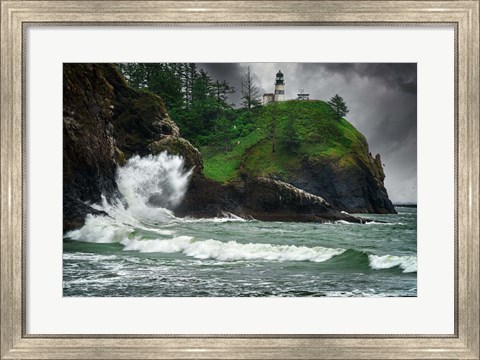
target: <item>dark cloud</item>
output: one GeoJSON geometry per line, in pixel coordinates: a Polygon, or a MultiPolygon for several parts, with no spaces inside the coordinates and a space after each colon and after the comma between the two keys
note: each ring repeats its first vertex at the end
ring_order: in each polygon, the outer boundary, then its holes
{"type": "Polygon", "coordinates": [[[235,93],[230,96],[230,101],[234,104],[238,106],[241,102],[241,75],[243,70],[242,66],[238,63],[198,63],[197,66],[201,68],[207,72],[213,79],[221,81],[226,80],[234,87],[235,93]]]}
{"type": "Polygon", "coordinates": [[[240,101],[240,79],[244,67],[249,65],[258,77],[258,86],[262,92],[272,92],[275,74],[280,68],[285,75],[286,83],[286,99],[295,99],[299,89],[303,89],[313,99],[327,100],[338,93],[345,99],[350,109],[347,119],[367,137],[372,154],[380,153],[385,167],[386,178],[385,183],[392,201],[416,201],[417,159],[416,155],[417,143],[417,65],[413,63],[251,63],[236,63],[218,64],[210,63],[197,65],[205,70],[215,79],[228,81],[238,90],[231,100],[238,105],[240,101]]]}
{"type": "Polygon", "coordinates": [[[232,78],[232,74],[237,74],[241,72],[242,66],[238,63],[200,63],[196,65],[206,71],[214,78],[220,80],[232,78]]]}
{"type": "Polygon", "coordinates": [[[416,94],[417,84],[417,63],[333,63],[331,64],[320,64],[324,67],[325,73],[339,73],[346,77],[363,77],[377,80],[389,88],[399,89],[401,91],[407,93],[416,94]]]}

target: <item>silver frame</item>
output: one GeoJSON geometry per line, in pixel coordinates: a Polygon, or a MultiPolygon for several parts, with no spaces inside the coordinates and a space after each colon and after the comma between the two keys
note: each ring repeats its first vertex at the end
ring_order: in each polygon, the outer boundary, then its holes
{"type": "Polygon", "coordinates": [[[342,359],[479,359],[480,335],[479,238],[480,193],[479,188],[480,133],[479,120],[479,0],[453,1],[350,1],[346,0],[258,1],[126,1],[104,0],[99,1],[59,0],[1,1],[0,167],[1,171],[0,194],[0,359],[204,359],[208,358],[285,359],[327,358],[342,359]],[[456,112],[455,131],[456,203],[455,332],[452,336],[419,335],[244,335],[56,335],[28,335],[25,331],[25,220],[25,143],[24,28],[34,23],[45,25],[193,25],[337,25],[454,25],[456,33],[455,98],[456,112]]]}

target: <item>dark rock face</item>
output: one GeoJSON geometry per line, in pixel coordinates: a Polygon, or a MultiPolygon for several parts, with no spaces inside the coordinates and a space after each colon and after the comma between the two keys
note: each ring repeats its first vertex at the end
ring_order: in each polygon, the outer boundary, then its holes
{"type": "Polygon", "coordinates": [[[150,153],[150,143],[170,137],[178,137],[179,131],[175,123],[169,118],[162,100],[157,96],[129,88],[123,77],[114,66],[107,64],[64,64],[63,113],[63,145],[64,151],[63,172],[63,226],[65,231],[83,225],[86,214],[97,212],[84,202],[100,202],[102,194],[108,199],[119,194],[114,176],[118,165],[123,165],[128,158],[134,154],[145,155],[150,153]]]}
{"type": "Polygon", "coordinates": [[[138,91],[129,87],[125,80],[115,67],[105,64],[103,67],[106,79],[113,89],[114,96],[113,113],[113,119],[114,135],[117,146],[124,154],[127,159],[135,154],[142,156],[146,155],[150,153],[149,145],[153,142],[168,136],[179,137],[179,130],[177,126],[169,117],[165,107],[161,98],[153,94],[144,92],[138,91]]]}
{"type": "Polygon", "coordinates": [[[63,95],[63,196],[64,208],[63,218],[64,230],[72,228],[82,224],[85,216],[90,211],[90,207],[84,204],[85,201],[98,202],[101,198],[101,194],[110,195],[116,192],[115,173],[117,163],[115,159],[115,144],[112,123],[113,114],[111,108],[114,102],[113,87],[105,81],[102,67],[88,64],[64,64],[63,95]]]}
{"type": "Polygon", "coordinates": [[[354,217],[336,210],[321,197],[310,194],[291,185],[280,181],[262,177],[256,178],[249,178],[230,185],[223,185],[202,176],[193,178],[186,196],[182,204],[175,212],[179,216],[209,217],[216,216],[224,216],[227,212],[244,218],[254,218],[258,220],[269,221],[321,222],[328,222],[342,220],[357,223],[365,223],[364,219],[354,217]]]}
{"type": "Polygon", "coordinates": [[[370,156],[370,164],[366,164],[360,160],[356,161],[355,165],[344,168],[339,167],[336,163],[328,161],[314,162],[304,160],[298,174],[288,180],[294,185],[310,193],[321,196],[327,201],[335,207],[353,213],[397,213],[389,198],[383,182],[385,177],[379,154],[375,159],[370,156]]]}
{"type": "Polygon", "coordinates": [[[243,206],[242,211],[251,216],[259,220],[272,221],[292,221],[315,222],[327,222],[340,220],[344,220],[352,222],[363,223],[364,220],[343,213],[335,209],[326,201],[322,197],[314,195],[284,182],[263,177],[252,179],[248,179],[245,184],[241,196],[240,202],[243,206]]]}

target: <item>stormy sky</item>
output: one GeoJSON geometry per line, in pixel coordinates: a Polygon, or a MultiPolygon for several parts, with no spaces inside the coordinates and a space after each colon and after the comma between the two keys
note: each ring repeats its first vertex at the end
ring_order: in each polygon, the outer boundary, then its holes
{"type": "Polygon", "coordinates": [[[361,132],[366,136],[373,155],[380,153],[386,176],[385,183],[390,199],[395,202],[416,202],[417,198],[417,65],[409,63],[210,63],[212,64],[196,64],[207,71],[212,78],[218,80],[227,80],[238,91],[230,98],[237,106],[241,103],[240,96],[240,80],[244,68],[249,65],[258,79],[257,84],[261,94],[274,92],[275,74],[280,70],[284,73],[286,99],[295,99],[300,88],[310,95],[310,99],[328,100],[337,93],[344,98],[350,110],[346,118],[361,132]]]}

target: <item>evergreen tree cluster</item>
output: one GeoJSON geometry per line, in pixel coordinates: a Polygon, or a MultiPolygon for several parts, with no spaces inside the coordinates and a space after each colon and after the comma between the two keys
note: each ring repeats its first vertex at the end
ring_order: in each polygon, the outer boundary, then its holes
{"type": "Polygon", "coordinates": [[[184,137],[192,141],[195,145],[216,144],[224,146],[234,135],[237,129],[234,120],[238,118],[238,111],[234,109],[234,105],[228,99],[236,90],[226,81],[213,80],[203,69],[199,69],[195,63],[124,63],[116,65],[124,75],[131,87],[153,93],[162,98],[169,112],[170,117],[178,124],[184,137]]]}

